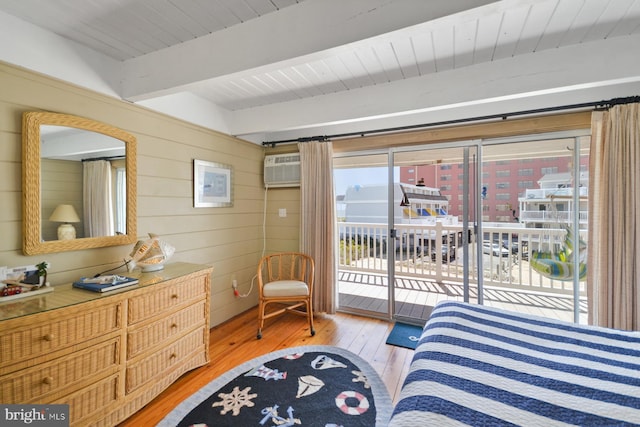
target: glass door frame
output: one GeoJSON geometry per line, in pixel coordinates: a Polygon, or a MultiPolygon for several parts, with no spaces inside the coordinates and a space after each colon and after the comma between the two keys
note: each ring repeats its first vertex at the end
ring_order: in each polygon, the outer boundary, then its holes
{"type": "MultiPolygon", "coordinates": [[[[481,139],[450,142],[436,143],[398,147],[392,147],[388,149],[388,169],[389,173],[388,198],[388,205],[389,237],[393,236],[394,242],[390,247],[396,247],[398,238],[396,230],[394,207],[395,196],[394,191],[394,180],[395,154],[419,151],[436,151],[440,149],[463,149],[464,187],[463,193],[468,194],[474,194],[473,199],[476,203],[470,204],[469,197],[463,197],[463,241],[467,243],[463,247],[462,263],[463,267],[463,300],[468,303],[470,299],[469,282],[470,261],[468,236],[469,230],[473,229],[477,233],[481,232],[481,221],[478,220],[481,207],[480,197],[481,169],[479,161],[481,157],[481,139]],[[473,177],[469,173],[471,161],[468,154],[472,148],[476,151],[477,157],[474,161],[475,165],[473,177]],[[475,222],[471,228],[469,221],[472,213],[475,222]],[[471,188],[470,182],[475,182],[475,188],[471,188]]],[[[395,278],[396,274],[395,261],[395,251],[388,251],[387,261],[388,279],[389,286],[388,305],[389,318],[410,323],[414,323],[416,319],[399,315],[396,311],[396,297],[395,278]]],[[[481,239],[476,239],[476,263],[482,269],[481,239]]],[[[483,276],[479,274],[477,280],[478,302],[482,303],[483,276]]]]}
{"type": "MultiPolygon", "coordinates": [[[[362,150],[348,152],[334,153],[334,159],[363,157],[374,156],[386,156],[386,160],[368,167],[388,167],[389,149],[387,148],[380,149],[362,150]]],[[[391,319],[388,308],[384,311],[377,311],[356,307],[352,307],[342,308],[340,305],[339,297],[339,292],[336,292],[336,297],[338,300],[338,309],[350,313],[369,316],[370,317],[387,320],[391,319]]],[[[391,178],[389,179],[393,180],[393,169],[388,169],[387,171],[391,178]]],[[[387,235],[387,239],[389,234],[388,217],[387,219],[386,225],[387,235]]],[[[388,186],[389,178],[388,176],[384,185],[388,186]]],[[[339,252],[336,258],[339,263],[339,252]]],[[[336,283],[336,288],[339,288],[339,283],[336,283]]],[[[388,195],[384,195],[383,198],[388,198],[388,195]]],[[[339,235],[336,241],[340,240],[339,235]]],[[[366,185],[366,182],[360,183],[366,185]]],[[[337,231],[339,234],[339,226],[337,231]]]]}
{"type": "MultiPolygon", "coordinates": [[[[580,149],[581,138],[587,137],[591,137],[591,129],[578,129],[576,130],[571,130],[524,135],[520,135],[508,137],[487,139],[481,140],[481,147],[493,146],[495,145],[542,141],[554,139],[573,139],[573,164],[575,169],[577,167],[579,173],[580,155],[580,149]]],[[[575,267],[573,281],[573,313],[574,323],[580,324],[580,307],[579,303],[580,297],[580,290],[579,269],[575,267]]],[[[572,226],[575,231],[579,229],[579,197],[578,191],[574,190],[572,198],[573,206],[575,206],[571,220],[572,226]]],[[[573,251],[573,263],[578,264],[579,251],[573,251]]]]}
{"type": "MultiPolygon", "coordinates": [[[[464,204],[470,211],[474,211],[473,224],[468,224],[467,229],[473,231],[476,237],[475,248],[477,272],[483,272],[482,239],[483,234],[482,200],[480,196],[482,192],[482,181],[483,147],[524,142],[532,142],[553,139],[565,139],[574,138],[575,144],[580,144],[580,138],[590,137],[590,128],[574,130],[510,136],[499,138],[478,139],[449,142],[442,142],[410,146],[381,148],[369,150],[336,153],[335,157],[349,157],[375,155],[387,155],[388,221],[388,237],[396,225],[393,212],[394,194],[394,181],[395,153],[424,150],[436,150],[440,148],[453,149],[459,148],[465,150],[475,149],[477,156],[475,160],[474,183],[469,183],[469,192],[464,194],[473,194],[473,201],[464,200],[464,204]]],[[[387,318],[391,320],[395,318],[395,250],[387,250],[388,306],[386,316],[381,312],[376,312],[378,318],[387,318]]],[[[471,254],[469,253],[470,245],[465,245],[463,249],[463,266],[465,278],[465,287],[464,300],[469,301],[468,282],[472,265],[471,254]]],[[[579,285],[577,274],[574,280],[574,314],[575,322],[579,324],[579,285]]],[[[483,274],[479,273],[475,279],[477,280],[478,296],[477,302],[481,305],[484,301],[483,295],[484,279],[483,274]]],[[[573,225],[577,230],[579,209],[574,209],[573,225]]],[[[579,164],[580,150],[574,150],[574,166],[579,164]]],[[[578,207],[578,193],[574,192],[574,205],[578,207]]],[[[395,237],[393,242],[388,243],[389,248],[395,248],[395,237]]],[[[467,157],[465,164],[470,164],[471,160],[467,157]]],[[[464,218],[469,218],[468,213],[463,213],[464,218]]]]}

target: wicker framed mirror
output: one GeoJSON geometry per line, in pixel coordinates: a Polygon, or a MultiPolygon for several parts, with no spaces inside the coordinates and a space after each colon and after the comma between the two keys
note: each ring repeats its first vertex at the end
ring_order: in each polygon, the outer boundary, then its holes
{"type": "Polygon", "coordinates": [[[134,136],[122,130],[100,122],[71,115],[47,112],[28,112],[23,114],[23,252],[28,255],[59,252],[129,244],[134,243],[137,237],[136,196],[136,140],[134,136]],[[107,174],[93,180],[106,184],[102,189],[92,191],[105,201],[97,204],[88,189],[87,163],[99,162],[108,164],[103,168],[107,174]],[[62,233],[62,226],[71,224],[73,234],[62,233]],[[99,228],[94,224],[101,221],[99,228]],[[60,210],[64,211],[61,217],[60,210]]]}

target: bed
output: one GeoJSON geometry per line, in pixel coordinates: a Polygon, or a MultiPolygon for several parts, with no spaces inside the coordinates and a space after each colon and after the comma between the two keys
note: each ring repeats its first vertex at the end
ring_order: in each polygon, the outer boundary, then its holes
{"type": "Polygon", "coordinates": [[[640,333],[585,326],[471,304],[447,301],[436,305],[424,329],[391,419],[390,426],[437,426],[460,425],[492,426],[501,425],[536,426],[570,425],[601,426],[640,425],[640,333]]]}

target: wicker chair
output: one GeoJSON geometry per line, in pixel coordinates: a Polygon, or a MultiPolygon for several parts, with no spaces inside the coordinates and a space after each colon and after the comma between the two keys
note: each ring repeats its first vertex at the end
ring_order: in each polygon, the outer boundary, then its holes
{"type": "Polygon", "coordinates": [[[259,296],[259,324],[257,339],[261,339],[265,319],[289,312],[306,316],[308,319],[311,337],[316,334],[313,326],[312,297],[314,273],[314,262],[312,258],[305,254],[294,252],[271,254],[262,258],[259,264],[257,273],[259,296]],[[271,303],[283,303],[286,307],[266,313],[266,306],[271,303]],[[305,311],[297,309],[303,306],[305,307],[305,311]]]}

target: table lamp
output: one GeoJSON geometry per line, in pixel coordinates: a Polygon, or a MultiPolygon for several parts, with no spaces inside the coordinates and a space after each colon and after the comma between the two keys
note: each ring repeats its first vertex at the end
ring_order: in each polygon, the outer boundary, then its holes
{"type": "Polygon", "coordinates": [[[76,238],[76,232],[75,227],[70,223],[77,222],[81,222],[73,206],[68,204],[60,204],[55,209],[51,216],[49,218],[50,221],[63,223],[58,228],[57,232],[58,240],[67,240],[76,238]]]}

